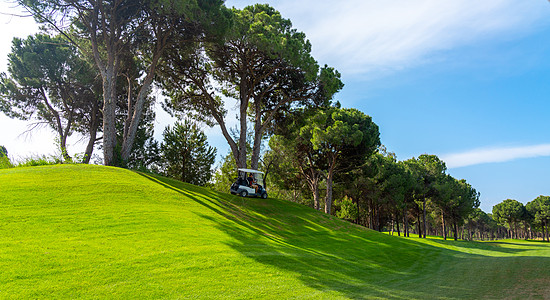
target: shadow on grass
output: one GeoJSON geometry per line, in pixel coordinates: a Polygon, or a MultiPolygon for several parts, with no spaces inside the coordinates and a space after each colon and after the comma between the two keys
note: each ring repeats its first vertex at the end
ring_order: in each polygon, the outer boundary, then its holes
{"type": "Polygon", "coordinates": [[[547,248],[550,252],[550,245],[537,244],[529,243],[519,243],[499,241],[493,241],[481,242],[458,240],[457,241],[451,240],[431,239],[430,242],[438,244],[444,247],[454,246],[456,247],[468,249],[472,251],[478,250],[481,251],[486,251],[485,254],[479,254],[481,255],[492,256],[490,252],[495,252],[501,254],[508,254],[512,255],[516,254],[520,254],[527,251],[531,251],[536,250],[533,248],[547,248]]]}
{"type": "MultiPolygon", "coordinates": [[[[452,298],[491,298],[544,296],[547,291],[530,285],[537,279],[550,280],[545,266],[550,265],[550,259],[546,257],[490,257],[465,253],[408,239],[393,237],[356,226],[300,205],[275,199],[242,198],[212,191],[166,178],[137,173],[194,201],[216,214],[205,214],[199,215],[212,222],[220,230],[232,237],[228,245],[243,255],[263,265],[286,271],[305,285],[318,291],[318,295],[295,295],[299,297],[312,297],[329,298],[336,295],[348,298],[399,298],[403,299],[452,298]],[[516,279],[520,273],[521,280],[516,279]]],[[[486,249],[486,243],[460,242],[431,240],[443,246],[455,244],[460,247],[486,249]]],[[[261,287],[265,289],[291,289],[300,287],[286,286],[261,287]]],[[[510,249],[498,249],[511,254],[524,250],[510,249]]],[[[278,284],[289,284],[282,280],[278,284]]],[[[489,245],[494,248],[501,248],[494,245],[489,245]]]]}

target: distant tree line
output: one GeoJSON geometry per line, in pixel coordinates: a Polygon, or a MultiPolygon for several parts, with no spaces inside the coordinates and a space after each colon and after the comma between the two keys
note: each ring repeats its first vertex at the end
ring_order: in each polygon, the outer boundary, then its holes
{"type": "Polygon", "coordinates": [[[304,112],[298,113],[294,121],[270,139],[270,149],[266,154],[266,159],[279,162],[268,166],[272,188],[278,191],[279,196],[308,205],[360,225],[379,231],[387,230],[408,236],[413,233],[425,238],[428,235],[452,236],[455,240],[461,237],[460,233],[469,216],[479,205],[479,193],[464,180],[457,180],[446,173],[446,164],[436,156],[426,154],[404,161],[397,161],[395,154],[388,152],[380,143],[378,136],[378,127],[370,121],[369,117],[356,110],[331,107],[321,112],[312,113],[304,112]],[[319,190],[322,186],[327,191],[323,201],[320,200],[319,190]],[[366,124],[361,127],[354,124],[366,124]]]}

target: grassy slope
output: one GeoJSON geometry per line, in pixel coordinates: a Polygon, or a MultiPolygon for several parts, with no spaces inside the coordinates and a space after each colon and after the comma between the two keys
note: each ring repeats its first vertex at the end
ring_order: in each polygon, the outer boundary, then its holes
{"type": "Polygon", "coordinates": [[[154,177],[116,168],[70,165],[0,170],[0,298],[165,298],[363,298],[546,298],[550,293],[550,246],[542,243],[515,241],[492,243],[478,243],[398,238],[360,228],[299,205],[274,199],[239,198],[159,177],[154,177]]]}

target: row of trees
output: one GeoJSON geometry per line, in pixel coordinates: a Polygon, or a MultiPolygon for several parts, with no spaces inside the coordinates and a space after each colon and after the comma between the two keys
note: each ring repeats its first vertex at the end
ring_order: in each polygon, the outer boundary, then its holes
{"type": "MultiPolygon", "coordinates": [[[[136,161],[158,171],[161,157],[180,157],[181,166],[164,167],[164,172],[186,181],[206,172],[185,170],[185,146],[165,132],[165,143],[178,144],[173,150],[157,145],[150,140],[153,100],[149,92],[155,83],[167,97],[163,107],[174,116],[191,116],[210,125],[218,125],[231,150],[231,159],[236,167],[260,168],[262,143],[270,135],[270,149],[263,158],[267,173],[284,174],[303,181],[311,193],[314,207],[333,215],[333,199],[345,199],[358,209],[356,216],[346,216],[358,222],[380,230],[389,219],[409,233],[409,219],[418,219],[417,231],[426,235],[428,212],[436,211],[440,214],[444,233],[448,221],[457,228],[466,210],[476,206],[477,194],[467,183],[455,180],[445,174],[444,164],[435,157],[426,155],[407,163],[397,162],[393,156],[376,153],[380,144],[378,128],[366,114],[354,109],[344,109],[331,102],[334,94],[343,87],[339,72],[327,66],[321,68],[311,55],[311,46],[304,34],[293,29],[290,21],[269,5],[255,5],[241,9],[228,9],[218,0],[145,0],[141,1],[36,0],[19,2],[55,35],[45,34],[14,41],[13,51],[9,58],[9,74],[2,77],[2,109],[7,115],[24,119],[34,116],[49,125],[59,136],[61,149],[68,160],[66,139],[74,131],[90,137],[84,163],[88,161],[94,144],[100,139],[105,165],[132,165],[132,152],[136,161]],[[233,131],[227,126],[227,101],[236,101],[238,125],[233,131]],[[323,204],[320,195],[321,184],[326,190],[323,204]]],[[[281,189],[299,183],[281,182],[281,189]]],[[[211,160],[206,159],[195,163],[202,166],[211,160]]],[[[345,203],[336,209],[341,215],[345,203]]]]}
{"type": "Polygon", "coordinates": [[[355,109],[345,109],[332,102],[333,97],[343,86],[339,72],[327,66],[320,67],[312,56],[310,42],[273,8],[267,5],[255,5],[240,9],[227,9],[220,0],[105,0],[22,0],[18,1],[47,29],[43,33],[23,39],[14,39],[7,73],[0,76],[0,109],[8,116],[21,119],[33,119],[52,128],[57,134],[61,152],[66,160],[71,160],[67,147],[67,137],[76,132],[88,138],[88,145],[82,162],[88,163],[98,141],[103,153],[104,164],[144,168],[195,184],[205,184],[210,178],[215,149],[209,147],[196,122],[219,126],[230,148],[230,153],[214,179],[214,185],[225,191],[234,177],[235,167],[263,169],[273,183],[272,189],[294,201],[310,201],[313,207],[374,229],[390,228],[406,235],[413,231],[425,238],[427,234],[471,238],[502,234],[504,224],[508,233],[517,235],[522,224],[540,224],[544,230],[549,225],[541,212],[531,212],[533,223],[497,216],[493,219],[479,210],[479,193],[464,180],[457,180],[446,173],[445,163],[433,155],[424,155],[401,162],[381,147],[378,127],[369,116],[355,109]],[[150,91],[155,85],[166,97],[162,107],[173,115],[187,120],[165,130],[162,144],[152,140],[153,105],[155,100],[150,91]],[[229,106],[237,108],[237,127],[228,127],[228,110],[229,106]],[[268,137],[270,150],[261,152],[268,137]]]}
{"type": "Polygon", "coordinates": [[[550,241],[549,236],[549,230],[548,226],[550,222],[550,197],[541,195],[524,205],[516,200],[508,199],[494,206],[492,214],[493,218],[503,227],[498,237],[519,238],[529,239],[538,238],[542,238],[543,240],[550,241]]]}
{"type": "Polygon", "coordinates": [[[370,121],[370,117],[363,115],[364,123],[354,120],[346,123],[346,114],[348,120],[352,120],[352,114],[361,115],[357,110],[333,108],[313,114],[311,118],[319,118],[324,122],[314,122],[309,118],[298,116],[292,126],[287,127],[287,132],[272,137],[270,141],[271,150],[266,155],[281,163],[272,165],[271,177],[278,190],[292,200],[297,200],[295,194],[291,197],[286,191],[308,189],[308,193],[301,193],[299,197],[319,210],[319,186],[324,186],[327,190],[323,206],[326,213],[331,213],[333,189],[336,196],[335,214],[340,217],[376,230],[390,229],[408,236],[411,231],[423,236],[440,233],[446,239],[451,227],[455,240],[459,236],[458,232],[473,211],[479,206],[479,193],[464,180],[457,180],[446,173],[446,164],[436,156],[426,154],[404,161],[397,161],[395,155],[387,152],[378,140],[378,127],[370,121]],[[328,124],[320,116],[333,114],[328,124]],[[353,124],[370,124],[361,127],[353,124]],[[346,125],[356,130],[346,130],[346,125]],[[292,178],[290,183],[286,178],[292,178]]]}
{"type": "Polygon", "coordinates": [[[237,166],[258,168],[262,141],[272,128],[274,123],[293,107],[324,104],[341,88],[340,73],[326,66],[321,69],[311,55],[311,46],[304,34],[293,29],[290,21],[281,17],[280,13],[268,5],[253,5],[240,10],[226,8],[221,0],[144,0],[138,1],[116,0],[99,1],[83,0],[24,0],[19,1],[47,29],[47,33],[15,41],[9,60],[9,75],[2,76],[0,109],[9,116],[24,119],[35,118],[51,127],[59,135],[60,147],[68,160],[66,140],[71,133],[78,132],[89,137],[89,146],[84,157],[89,160],[94,144],[100,140],[105,165],[126,165],[132,158],[132,150],[143,145],[136,145],[136,140],[154,117],[150,108],[154,100],[149,93],[155,84],[168,97],[164,104],[165,109],[177,116],[191,116],[210,125],[218,125],[227,141],[237,166]],[[228,101],[236,101],[238,126],[233,130],[227,126],[228,101]],[[252,123],[251,159],[247,160],[247,136],[252,123]]]}

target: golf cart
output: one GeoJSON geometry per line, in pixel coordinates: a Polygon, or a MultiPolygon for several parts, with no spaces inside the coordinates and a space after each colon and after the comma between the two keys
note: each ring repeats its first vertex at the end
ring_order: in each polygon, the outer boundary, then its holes
{"type": "Polygon", "coordinates": [[[267,196],[267,193],[264,187],[263,178],[263,172],[255,170],[249,169],[238,169],[238,177],[234,183],[231,186],[230,190],[231,194],[237,194],[243,197],[260,197],[266,200],[267,196]],[[247,179],[247,173],[253,177],[254,183],[251,185],[247,179]],[[257,184],[257,188],[253,187],[257,184]]]}

